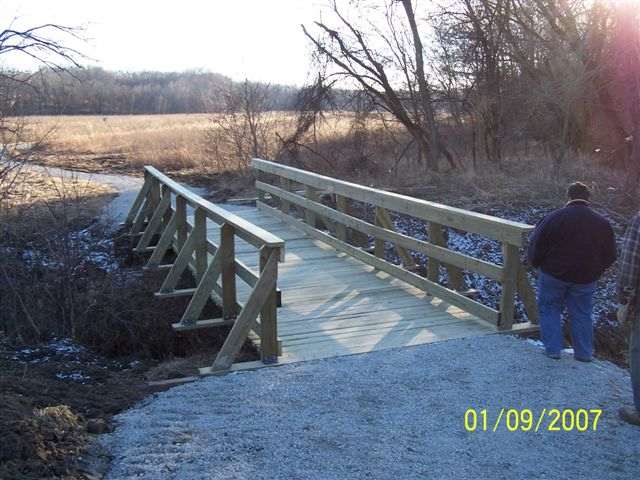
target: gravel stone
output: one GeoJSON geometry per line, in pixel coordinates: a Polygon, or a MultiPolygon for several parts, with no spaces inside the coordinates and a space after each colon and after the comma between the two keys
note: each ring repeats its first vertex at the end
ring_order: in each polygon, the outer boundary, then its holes
{"type": "Polygon", "coordinates": [[[608,362],[579,363],[566,353],[560,361],[547,358],[537,344],[510,336],[492,335],[290,365],[203,379],[158,394],[116,418],[116,431],[101,438],[114,459],[107,479],[319,479],[526,479],[628,479],[640,476],[640,430],[617,419],[617,408],[632,401],[628,373],[608,362]],[[508,432],[503,423],[496,432],[466,432],[463,421],[466,409],[488,409],[489,423],[494,422],[502,407],[527,408],[538,414],[543,408],[603,408],[597,431],[577,432],[508,432]]]}

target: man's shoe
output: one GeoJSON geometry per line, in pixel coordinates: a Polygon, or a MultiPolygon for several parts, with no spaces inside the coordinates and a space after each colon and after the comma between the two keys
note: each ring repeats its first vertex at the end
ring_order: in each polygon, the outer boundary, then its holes
{"type": "Polygon", "coordinates": [[[578,361],[588,363],[593,361],[592,357],[580,357],[576,356],[573,358],[578,361]]]}
{"type": "Polygon", "coordinates": [[[633,407],[625,407],[627,406],[619,408],[619,415],[621,419],[628,423],[633,425],[640,426],[640,413],[633,407]]]}
{"type": "Polygon", "coordinates": [[[553,353],[545,352],[545,355],[550,358],[553,359],[557,360],[561,359],[561,354],[559,353],[553,353]]]}

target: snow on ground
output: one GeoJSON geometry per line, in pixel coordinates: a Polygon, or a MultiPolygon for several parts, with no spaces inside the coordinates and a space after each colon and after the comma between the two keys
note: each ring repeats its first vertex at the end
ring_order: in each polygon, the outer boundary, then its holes
{"type": "Polygon", "coordinates": [[[43,172],[57,177],[66,178],[73,178],[108,185],[118,192],[118,196],[113,199],[106,208],[103,217],[104,222],[110,224],[117,224],[124,221],[128,211],[143,183],[142,178],[118,174],[103,174],[73,171],[52,167],[47,167],[33,164],[29,164],[25,167],[38,172],[43,172]]]}
{"type": "Polygon", "coordinates": [[[34,347],[27,347],[16,350],[11,359],[24,363],[36,364],[45,362],[54,357],[58,360],[64,360],[74,362],[80,362],[80,355],[86,351],[86,348],[79,344],[68,338],[52,338],[47,343],[34,347]]]}
{"type": "Polygon", "coordinates": [[[58,244],[59,248],[42,249],[33,244],[27,242],[24,246],[19,249],[12,247],[4,247],[3,252],[7,255],[16,255],[27,265],[32,268],[45,268],[50,270],[67,269],[72,262],[75,269],[83,269],[91,266],[99,268],[106,272],[115,272],[120,266],[113,254],[114,243],[112,237],[105,237],[103,229],[94,224],[88,228],[77,231],[60,231],[57,236],[54,232],[49,238],[50,247],[58,244]],[[71,257],[73,261],[69,262],[71,257]]]}
{"type": "Polygon", "coordinates": [[[94,353],[89,349],[70,338],[55,337],[36,346],[19,348],[9,354],[11,359],[24,365],[26,371],[32,366],[58,365],[59,371],[53,371],[52,375],[61,380],[77,383],[86,384],[102,380],[92,376],[97,371],[111,371],[135,368],[141,363],[137,361],[130,362],[125,359],[108,359],[94,353]]]}
{"type": "MultiPolygon", "coordinates": [[[[125,220],[128,212],[144,182],[142,178],[119,174],[107,174],[73,171],[52,167],[46,167],[28,163],[27,167],[35,171],[47,173],[59,177],[90,181],[111,186],[118,192],[118,196],[112,200],[106,208],[102,219],[104,223],[111,225],[117,225],[125,220]]],[[[206,193],[206,189],[188,186],[188,188],[201,196],[206,193]]]]}
{"type": "MultiPolygon", "coordinates": [[[[110,235],[125,218],[142,185],[143,179],[119,174],[101,174],[71,171],[58,168],[47,167],[26,163],[25,168],[63,178],[72,178],[100,183],[113,187],[118,193],[105,208],[100,222],[78,231],[68,231],[64,229],[57,233],[52,233],[48,239],[50,247],[58,246],[59,248],[42,248],[35,244],[27,243],[19,248],[8,246],[0,247],[0,254],[16,257],[32,268],[44,269],[52,271],[59,270],[96,268],[109,273],[117,272],[121,267],[114,254],[114,241],[110,235]]],[[[201,195],[206,194],[206,189],[187,186],[190,190],[201,195]]]]}
{"type": "MultiPolygon", "coordinates": [[[[445,228],[449,249],[494,263],[502,264],[501,243],[485,236],[461,231],[451,228],[445,228]]],[[[616,325],[617,321],[615,313],[617,306],[615,273],[618,267],[614,264],[599,282],[595,296],[594,311],[594,319],[596,323],[616,325]]],[[[552,208],[542,208],[534,206],[496,206],[482,209],[482,213],[514,221],[535,225],[546,215],[551,212],[552,208]]],[[[498,308],[501,290],[500,283],[474,273],[464,272],[466,287],[478,291],[478,300],[493,308],[498,308]]],[[[427,225],[424,221],[406,215],[391,213],[396,231],[415,238],[428,241],[427,225]]],[[[613,225],[619,245],[625,228],[616,218],[612,218],[604,211],[600,211],[613,225]]],[[[390,243],[385,243],[385,254],[388,260],[399,265],[400,259],[390,243]]],[[[356,207],[364,218],[373,223],[373,208],[357,203],[356,207]]],[[[516,299],[516,316],[525,320],[526,315],[521,301],[516,299]]],[[[427,265],[427,257],[421,253],[412,252],[414,258],[418,264],[427,265]]],[[[440,281],[445,284],[447,280],[446,271],[441,268],[440,281]]],[[[536,277],[530,272],[529,276],[532,286],[536,284],[536,277]]],[[[373,246],[374,239],[370,238],[370,245],[373,246]]]]}
{"type": "Polygon", "coordinates": [[[205,379],[163,392],[118,416],[116,432],[102,438],[114,457],[108,480],[141,479],[238,479],[249,480],[272,479],[456,479],[628,479],[640,476],[640,430],[617,419],[617,407],[632,401],[626,372],[606,362],[580,363],[567,356],[558,361],[545,357],[538,346],[510,336],[493,335],[272,368],[205,379]],[[490,430],[502,407],[527,408],[537,414],[545,408],[603,409],[596,431],[508,431],[503,423],[495,432],[466,432],[463,421],[467,408],[488,409],[490,430]]]}

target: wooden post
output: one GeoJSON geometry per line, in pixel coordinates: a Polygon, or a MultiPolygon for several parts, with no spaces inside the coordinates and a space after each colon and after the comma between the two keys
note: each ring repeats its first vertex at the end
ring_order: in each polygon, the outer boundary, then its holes
{"type": "Polygon", "coordinates": [[[144,181],[143,185],[135,199],[128,213],[124,223],[125,228],[130,229],[136,217],[140,214],[150,190],[151,184],[151,179],[147,171],[145,169],[144,177],[144,181]]]}
{"type": "Polygon", "coordinates": [[[502,292],[500,302],[500,318],[498,326],[500,330],[508,330],[512,328],[514,318],[515,297],[518,271],[520,263],[519,252],[519,248],[510,244],[503,243],[502,247],[503,255],[503,271],[502,292]]]}
{"type": "Polygon", "coordinates": [[[237,317],[236,279],[234,234],[235,236],[234,228],[225,222],[221,227],[220,234],[220,245],[219,249],[221,257],[222,267],[222,299],[223,317],[226,319],[237,317]]]}
{"type": "MultiPolygon", "coordinates": [[[[280,204],[280,210],[285,214],[290,214],[290,210],[291,206],[290,202],[281,198],[279,202],[280,204]]],[[[286,178],[280,176],[280,185],[283,190],[290,191],[291,189],[291,181],[286,178]]]]}
{"type": "Polygon", "coordinates": [[[193,257],[195,246],[196,232],[193,230],[180,250],[169,272],[165,278],[159,292],[164,294],[172,292],[178,283],[183,273],[188,267],[193,257]]]}
{"type": "MultiPolygon", "coordinates": [[[[392,220],[387,210],[380,207],[376,207],[376,224],[390,231],[396,231],[392,220]]],[[[416,266],[414,259],[406,249],[395,244],[394,246],[401,260],[403,267],[409,270],[414,270],[416,266]]]]}
{"type": "MultiPolygon", "coordinates": [[[[307,199],[314,202],[318,202],[319,201],[317,189],[309,186],[305,186],[305,194],[307,199]]],[[[317,218],[315,213],[307,209],[305,213],[305,217],[306,223],[313,227],[313,228],[317,228],[317,218]]]]}
{"type": "Polygon", "coordinates": [[[162,224],[165,228],[169,222],[171,218],[173,211],[171,203],[171,189],[167,186],[163,184],[161,187],[161,198],[169,197],[169,207],[166,212],[162,220],[162,224]]]}
{"type": "MultiPolygon", "coordinates": [[[[266,201],[265,192],[261,191],[262,190],[257,190],[257,198],[258,202],[266,203],[266,201]]],[[[258,170],[253,169],[254,174],[256,182],[264,179],[265,174],[258,170]]]]}
{"type": "Polygon", "coordinates": [[[159,239],[147,264],[147,268],[154,268],[159,266],[167,252],[171,247],[176,231],[176,215],[173,214],[167,224],[159,239]]]}
{"type": "Polygon", "coordinates": [[[145,228],[145,222],[150,221],[154,213],[159,202],[159,181],[154,177],[149,177],[148,187],[141,207],[136,216],[130,231],[130,235],[135,236],[141,233],[145,228]]]}
{"type": "Polygon", "coordinates": [[[160,183],[158,179],[154,177],[152,180],[152,183],[149,197],[151,206],[153,211],[155,210],[160,201],[161,195],[161,188],[160,183]]]}
{"type": "MultiPolygon", "coordinates": [[[[347,242],[347,229],[345,225],[339,222],[335,222],[335,234],[338,239],[344,242],[347,242]]],[[[339,199],[344,199],[338,195],[334,195],[334,197],[337,209],[341,210],[339,202],[339,199]]]]}
{"type": "MultiPolygon", "coordinates": [[[[368,247],[368,236],[365,234],[356,230],[350,229],[352,228],[347,228],[347,236],[352,244],[356,246],[363,247],[368,247]]],[[[336,195],[336,203],[338,210],[345,214],[353,216],[347,198],[340,195],[336,195]]]]}
{"type": "Polygon", "coordinates": [[[459,268],[452,265],[446,265],[447,270],[448,274],[449,283],[448,285],[451,290],[461,291],[465,289],[464,275],[463,271],[459,268]]]}
{"type": "MultiPolygon", "coordinates": [[[[385,259],[385,252],[384,250],[385,244],[384,240],[379,238],[375,238],[374,243],[374,253],[377,257],[385,259]]],[[[375,225],[385,228],[384,216],[383,212],[387,212],[382,208],[376,205],[375,210],[375,225]]]]}
{"type": "MultiPolygon", "coordinates": [[[[277,261],[273,275],[274,279],[269,279],[269,283],[272,287],[261,309],[260,316],[260,332],[261,358],[262,362],[268,364],[277,362],[278,350],[277,311],[277,294],[276,290],[277,280],[277,261]]],[[[278,252],[274,249],[265,246],[260,249],[260,269],[261,275],[266,275],[270,273],[265,271],[267,264],[272,256],[277,256],[278,252]]]]}
{"type": "Polygon", "coordinates": [[[207,257],[206,221],[206,211],[201,207],[195,209],[195,223],[194,227],[195,243],[195,260],[197,281],[200,281],[207,267],[208,260],[207,257]]]}
{"type": "Polygon", "coordinates": [[[134,227],[139,226],[138,232],[144,230],[145,222],[150,222],[160,202],[160,183],[158,179],[152,176],[151,180],[151,184],[147,200],[145,203],[146,207],[142,213],[142,218],[137,219],[139,220],[134,227]]]}
{"type": "Polygon", "coordinates": [[[184,245],[187,239],[188,234],[187,221],[187,202],[185,198],[177,194],[176,201],[176,217],[177,239],[177,251],[179,252],[184,245]]]}
{"type": "Polygon", "coordinates": [[[539,322],[538,312],[536,298],[536,294],[534,289],[530,283],[528,278],[526,266],[519,262],[518,275],[518,284],[517,289],[521,299],[522,299],[528,319],[533,324],[538,324],[539,322]]]}
{"type": "MultiPolygon", "coordinates": [[[[261,252],[261,259],[269,257],[262,267],[260,277],[244,306],[234,323],[223,345],[217,355],[212,367],[200,369],[200,374],[209,374],[221,371],[228,370],[231,366],[235,357],[240,350],[249,332],[255,325],[256,317],[261,314],[261,326],[260,331],[263,354],[263,361],[275,360],[273,356],[273,351],[277,356],[277,338],[276,313],[274,309],[262,312],[269,299],[274,296],[277,282],[277,268],[278,256],[276,252],[269,254],[261,252]]],[[[266,247],[262,249],[273,250],[266,247]]]]}
{"type": "Polygon", "coordinates": [[[214,256],[211,262],[204,271],[201,279],[198,283],[189,303],[177,327],[182,328],[195,325],[199,318],[208,300],[210,295],[216,284],[221,271],[221,267],[222,259],[219,250],[214,256]]]}
{"type": "MultiPolygon", "coordinates": [[[[448,288],[459,291],[464,290],[464,278],[463,271],[458,267],[447,264],[441,264],[446,268],[448,276],[448,288]]],[[[429,242],[435,245],[442,247],[447,248],[447,240],[443,225],[431,221],[428,228],[429,242]]],[[[435,282],[439,282],[439,269],[441,262],[432,258],[429,258],[428,265],[428,279],[435,282]]]]}
{"type": "MultiPolygon", "coordinates": [[[[428,226],[428,232],[429,242],[437,246],[446,247],[446,242],[442,225],[431,221],[428,226]]],[[[438,283],[439,281],[439,272],[440,262],[432,258],[429,258],[428,263],[428,267],[427,278],[432,281],[438,283]]]]}
{"type": "Polygon", "coordinates": [[[134,250],[138,252],[143,253],[149,246],[152,239],[162,225],[162,222],[165,215],[166,211],[170,210],[170,197],[163,197],[157,205],[156,203],[155,209],[147,224],[141,237],[134,250]]]}

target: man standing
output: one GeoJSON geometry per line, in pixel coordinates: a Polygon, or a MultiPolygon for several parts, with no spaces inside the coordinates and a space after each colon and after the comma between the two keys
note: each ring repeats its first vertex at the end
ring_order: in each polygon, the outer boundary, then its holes
{"type": "Polygon", "coordinates": [[[621,407],[620,412],[621,418],[632,424],[640,426],[640,322],[638,304],[638,287],[640,283],[640,213],[634,217],[625,234],[622,249],[618,282],[618,291],[620,307],[619,314],[619,320],[623,322],[630,322],[631,329],[629,343],[629,360],[634,403],[634,407],[621,407]]]}
{"type": "Polygon", "coordinates": [[[557,210],[548,215],[538,224],[531,237],[528,252],[529,264],[539,269],[538,290],[538,304],[542,339],[548,356],[560,360],[563,343],[561,316],[565,306],[569,312],[572,342],[575,360],[590,362],[593,354],[593,328],[592,321],[593,297],[598,279],[616,259],[616,247],[613,229],[606,219],[592,210],[589,203],[590,189],[582,183],[577,182],[570,185],[567,192],[569,200],[565,207],[557,210]]]}

